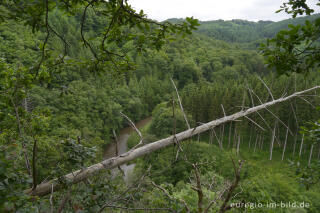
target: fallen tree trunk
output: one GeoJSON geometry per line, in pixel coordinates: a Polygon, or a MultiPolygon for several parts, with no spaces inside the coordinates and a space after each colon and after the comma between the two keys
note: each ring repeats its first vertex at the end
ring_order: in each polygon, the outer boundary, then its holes
{"type": "MultiPolygon", "coordinates": [[[[125,153],[119,156],[107,159],[103,161],[93,165],[83,170],[78,170],[62,177],[62,178],[67,180],[67,182],[73,184],[79,182],[100,171],[104,169],[111,169],[143,156],[170,145],[175,143],[178,141],[182,141],[191,137],[209,130],[217,126],[228,122],[233,121],[268,107],[279,103],[284,102],[300,95],[311,91],[320,88],[320,86],[316,86],[314,87],[303,91],[297,92],[289,96],[280,98],[239,112],[233,114],[201,125],[194,128],[179,133],[152,143],[150,143],[125,153]]],[[[30,189],[25,190],[25,193],[29,193],[34,195],[41,196],[48,194],[52,191],[56,191],[62,186],[56,178],[47,182],[38,185],[34,190],[30,189]]]]}

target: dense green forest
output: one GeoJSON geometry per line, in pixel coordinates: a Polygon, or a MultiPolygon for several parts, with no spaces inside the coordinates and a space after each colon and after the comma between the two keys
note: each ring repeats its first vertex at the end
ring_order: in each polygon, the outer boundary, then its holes
{"type": "MultiPolygon", "coordinates": [[[[129,25],[110,30],[115,39],[103,38],[105,24],[113,21],[100,6],[96,8],[85,7],[87,12],[83,23],[83,5],[77,6],[67,15],[63,7],[47,9],[46,28],[31,24],[34,20],[9,18],[12,11],[5,5],[0,5],[0,34],[0,212],[208,212],[309,212],[316,213],[320,211],[320,150],[318,117],[320,100],[316,90],[272,106],[250,115],[218,126],[188,139],[134,160],[134,170],[123,179],[123,167],[107,170],[73,184],[62,176],[78,169],[85,171],[87,167],[104,160],[106,149],[117,142],[116,134],[126,127],[145,118],[152,117],[151,121],[141,128],[142,137],[136,132],[128,136],[128,149],[135,148],[139,141],[147,144],[171,136],[188,129],[187,119],[191,128],[250,108],[319,85],[320,79],[318,64],[307,73],[295,72],[280,76],[275,67],[267,66],[259,44],[276,36],[279,31],[289,29],[287,25],[302,25],[307,22],[317,23],[319,14],[276,22],[268,21],[253,22],[242,20],[201,22],[196,31],[192,25],[197,25],[193,19],[170,19],[167,26],[160,30],[152,23],[142,21],[127,10],[130,19],[122,21],[129,25]],[[25,192],[29,188],[35,189],[38,185],[53,179],[63,187],[43,196],[25,192]],[[305,204],[304,208],[296,207],[265,207],[269,204],[290,203],[305,204]],[[106,55],[98,54],[104,47],[98,43],[105,39],[109,48],[106,55]],[[232,203],[253,205],[232,207],[232,203]],[[172,29],[165,38],[166,29],[172,29]]],[[[111,4],[110,11],[115,11],[111,4]]]]}

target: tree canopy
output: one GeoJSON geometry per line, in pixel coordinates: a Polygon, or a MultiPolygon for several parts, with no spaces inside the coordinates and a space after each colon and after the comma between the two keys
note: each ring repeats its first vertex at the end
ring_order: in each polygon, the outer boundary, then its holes
{"type": "MultiPolygon", "coordinates": [[[[293,72],[307,74],[310,70],[318,68],[320,60],[320,48],[319,44],[320,32],[320,19],[319,17],[312,21],[306,20],[304,25],[288,25],[289,29],[278,32],[274,38],[267,40],[266,44],[262,44],[261,48],[270,68],[275,68],[279,74],[287,74],[293,72]]],[[[284,11],[289,14],[294,18],[298,15],[307,15],[309,16],[314,13],[314,10],[310,8],[310,6],[306,4],[306,0],[291,0],[288,2],[283,4],[278,12],[284,11]]],[[[315,5],[320,6],[320,2],[315,5]]]]}

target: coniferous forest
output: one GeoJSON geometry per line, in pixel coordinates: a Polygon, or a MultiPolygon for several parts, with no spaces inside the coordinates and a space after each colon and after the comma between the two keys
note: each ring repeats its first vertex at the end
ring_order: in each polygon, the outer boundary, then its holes
{"type": "Polygon", "coordinates": [[[180,19],[173,18],[162,22],[149,19],[143,11],[136,11],[127,0],[101,0],[13,1],[0,1],[0,212],[175,212],[179,213],[240,212],[320,213],[320,98],[319,94],[320,82],[320,17],[305,1],[291,0],[279,6],[280,12],[290,14],[292,18],[277,22],[263,20],[256,22],[238,19],[230,20],[200,21],[191,17],[180,19]]]}

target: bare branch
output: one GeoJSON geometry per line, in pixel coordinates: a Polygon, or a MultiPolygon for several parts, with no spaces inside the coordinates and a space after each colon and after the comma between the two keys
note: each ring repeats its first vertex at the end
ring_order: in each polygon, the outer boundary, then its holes
{"type": "MultiPolygon", "coordinates": [[[[116,153],[115,153],[117,157],[119,155],[118,146],[118,140],[115,130],[114,129],[112,130],[113,134],[116,144],[116,151],[115,149],[116,153]]],[[[121,172],[124,177],[125,175],[125,174],[123,170],[122,170],[120,166],[118,166],[119,171],[121,172]]]]}
{"type": "MultiPolygon", "coordinates": [[[[155,142],[147,144],[143,146],[130,151],[120,156],[107,159],[103,161],[96,164],[90,166],[86,169],[82,171],[82,170],[75,171],[74,173],[79,174],[80,171],[82,173],[75,178],[71,173],[62,177],[73,184],[74,184],[85,179],[90,176],[95,174],[99,171],[105,169],[111,169],[148,154],[160,149],[168,146],[175,143],[177,141],[182,141],[200,133],[207,131],[215,127],[228,122],[233,121],[256,112],[264,109],[273,105],[287,101],[296,97],[300,95],[320,88],[320,86],[315,86],[315,87],[302,91],[294,93],[292,95],[265,103],[251,108],[244,111],[241,111],[225,117],[215,120],[209,122],[205,124],[201,125],[196,128],[187,130],[179,133],[174,136],[173,135],[164,139],[159,140],[155,142]]],[[[62,186],[55,179],[42,184],[41,184],[34,190],[35,194],[39,196],[44,195],[50,193],[51,185],[52,184],[54,185],[54,189],[58,189],[62,186]]],[[[24,191],[26,193],[30,193],[31,189],[29,189],[24,191]]]]}
{"type": "Polygon", "coordinates": [[[307,100],[301,96],[298,96],[298,97],[307,103],[313,107],[311,108],[315,108],[313,109],[317,108],[311,103],[307,100]]]}
{"type": "Polygon", "coordinates": [[[98,58],[98,57],[96,53],[93,49],[90,43],[85,39],[83,29],[84,31],[84,26],[86,18],[86,14],[89,7],[90,6],[92,6],[96,0],[93,0],[89,2],[85,7],[83,11],[82,17],[81,20],[81,25],[80,30],[81,38],[84,43],[85,47],[89,47],[90,50],[93,55],[97,60],[98,58]]]}
{"type": "Polygon", "coordinates": [[[246,118],[256,125],[257,126],[263,131],[265,131],[265,129],[258,124],[250,118],[247,116],[244,117],[246,118]]]}
{"type": "Polygon", "coordinates": [[[44,42],[43,42],[41,50],[42,52],[41,58],[39,62],[35,68],[33,69],[37,72],[36,73],[35,77],[37,77],[39,72],[39,70],[45,58],[45,49],[49,39],[50,34],[48,18],[49,11],[48,0],[45,0],[45,11],[46,9],[45,18],[46,35],[44,42]]]}
{"type": "Polygon", "coordinates": [[[223,112],[224,116],[226,117],[225,109],[224,108],[222,104],[221,105],[223,112]]]}
{"type": "Polygon", "coordinates": [[[218,192],[218,196],[214,199],[211,201],[210,202],[206,209],[205,208],[204,213],[208,213],[211,207],[215,204],[216,204],[217,200],[220,200],[225,192],[226,192],[227,188],[228,187],[224,188],[219,194],[218,192]]]}
{"type": "Polygon", "coordinates": [[[151,184],[155,187],[160,190],[171,200],[177,200],[182,203],[183,203],[184,206],[188,213],[189,211],[190,213],[190,209],[185,200],[181,199],[174,198],[174,197],[170,195],[168,191],[164,188],[156,184],[152,181],[151,180],[151,184]]]}
{"type": "Polygon", "coordinates": [[[198,165],[196,164],[192,164],[193,169],[194,169],[196,181],[196,187],[190,187],[197,192],[198,196],[198,212],[201,213],[202,213],[203,209],[203,198],[204,196],[201,183],[200,174],[198,167],[198,165]]]}
{"type": "Polygon", "coordinates": [[[32,169],[32,171],[33,185],[32,190],[36,189],[37,185],[37,172],[36,163],[37,155],[36,157],[37,151],[37,141],[35,138],[34,142],[33,151],[32,169]]]}
{"type": "Polygon", "coordinates": [[[272,111],[267,108],[265,109],[271,114],[282,124],[284,125],[282,126],[284,126],[288,129],[289,133],[293,136],[293,133],[292,132],[286,124],[272,112],[272,111]]]}
{"type": "Polygon", "coordinates": [[[18,108],[14,101],[12,97],[10,97],[11,102],[14,108],[19,132],[19,137],[21,138],[21,142],[22,148],[24,155],[26,167],[28,174],[31,175],[31,170],[30,163],[26,146],[24,137],[23,136],[22,128],[21,123],[19,112],[18,108]]]}
{"type": "Polygon", "coordinates": [[[263,84],[267,89],[272,99],[273,101],[274,99],[274,98],[272,94],[270,89],[269,88],[260,76],[258,76],[258,78],[263,84]]]}
{"type": "Polygon", "coordinates": [[[55,212],[54,211],[53,202],[53,183],[51,186],[51,192],[50,199],[50,203],[51,213],[55,212]]]}
{"type": "MultiPolygon", "coordinates": [[[[282,160],[283,162],[285,152],[286,150],[288,135],[288,130],[290,129],[287,129],[285,139],[285,141],[282,154],[282,160]]],[[[288,125],[289,127],[289,124],[288,125]]]]}
{"type": "Polygon", "coordinates": [[[132,120],[127,116],[121,112],[120,113],[123,117],[127,119],[131,127],[136,131],[140,138],[140,140],[138,144],[134,146],[131,150],[133,150],[140,146],[142,143],[143,145],[143,137],[141,133],[138,128],[137,128],[132,120]]]}
{"type": "Polygon", "coordinates": [[[217,140],[219,144],[220,149],[222,150],[223,149],[222,144],[222,143],[218,137],[213,127],[212,129],[213,133],[214,133],[217,140]]]}
{"type": "Polygon", "coordinates": [[[170,78],[171,81],[175,89],[178,99],[179,104],[185,120],[186,124],[189,130],[191,128],[187,119],[187,117],[184,111],[183,107],[178,91],[176,86],[172,78],[170,78]]]}
{"type": "Polygon", "coordinates": [[[135,192],[133,193],[134,195],[136,191],[137,192],[141,185],[147,175],[149,175],[151,169],[151,165],[150,165],[147,170],[140,178],[137,183],[128,188],[122,193],[118,196],[112,200],[103,205],[98,212],[100,213],[106,208],[111,206],[113,202],[114,202],[121,199],[121,197],[127,194],[130,190],[135,188],[135,192]],[[133,186],[136,185],[136,187],[133,186]]]}
{"type": "Polygon", "coordinates": [[[240,160],[239,159],[239,163],[238,168],[235,164],[234,160],[232,159],[233,164],[234,168],[235,179],[234,180],[230,187],[229,187],[227,191],[227,195],[225,199],[219,210],[219,213],[223,213],[232,207],[228,206],[228,202],[229,202],[234,191],[238,185],[238,184],[240,180],[240,174],[242,167],[244,161],[240,160]]]}

